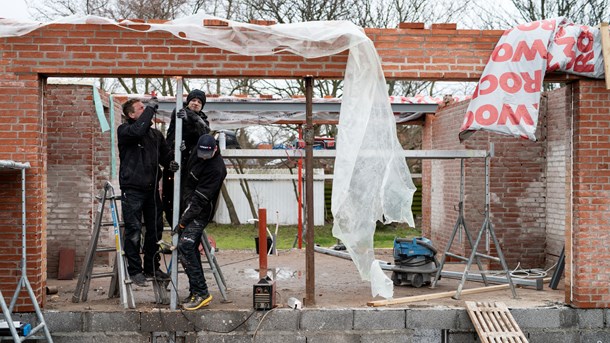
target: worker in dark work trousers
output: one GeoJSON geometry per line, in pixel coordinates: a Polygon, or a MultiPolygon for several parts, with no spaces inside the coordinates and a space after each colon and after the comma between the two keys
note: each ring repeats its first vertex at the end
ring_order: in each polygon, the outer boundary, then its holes
{"type": "Polygon", "coordinates": [[[213,136],[207,134],[200,137],[195,148],[191,154],[187,165],[188,175],[184,183],[184,191],[181,200],[184,210],[174,230],[179,235],[178,248],[181,262],[189,280],[189,296],[184,300],[182,305],[184,310],[195,310],[209,305],[213,296],[209,293],[201,262],[201,254],[199,250],[203,231],[214,216],[218,198],[224,180],[227,174],[226,168],[216,141],[213,136]]]}
{"type": "Polygon", "coordinates": [[[123,104],[123,113],[126,121],[118,127],[117,132],[120,161],[119,181],[122,194],[122,212],[124,224],[124,251],[128,264],[127,270],[133,283],[139,286],[147,286],[147,277],[153,277],[159,279],[169,279],[168,274],[160,270],[160,260],[158,242],[162,237],[163,226],[162,215],[162,204],[159,192],[159,182],[162,175],[161,164],[164,168],[177,171],[179,166],[173,159],[173,152],[167,144],[161,132],[153,127],[152,121],[158,107],[158,103],[156,97],[148,101],[146,107],[139,99],[131,99],[123,104]],[[140,258],[142,229],[142,219],[146,228],[143,247],[144,253],[144,261],[140,258]]]}
{"type": "MultiPolygon", "coordinates": [[[[182,128],[181,155],[181,165],[186,166],[192,151],[196,145],[198,140],[201,135],[210,133],[210,128],[209,123],[205,114],[202,110],[206,103],[206,97],[205,92],[195,89],[188,93],[184,108],[173,111],[167,133],[167,142],[171,149],[174,149],[175,140],[176,118],[182,119],[182,128]]],[[[162,195],[165,217],[171,227],[174,227],[173,218],[174,175],[174,172],[164,172],[163,179],[163,188],[162,195]]],[[[184,184],[188,171],[186,167],[181,170],[181,183],[184,184]]]]}

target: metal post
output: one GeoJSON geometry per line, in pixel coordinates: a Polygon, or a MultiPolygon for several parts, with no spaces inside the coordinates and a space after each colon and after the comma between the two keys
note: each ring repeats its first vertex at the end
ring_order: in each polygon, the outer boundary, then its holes
{"type": "MultiPolygon", "coordinates": [[[[303,174],[302,172],[303,166],[303,159],[299,157],[298,164],[298,183],[297,181],[298,187],[298,229],[297,233],[298,237],[298,249],[302,249],[303,219],[303,208],[302,204],[303,190],[303,182],[302,178],[303,174]]],[[[303,137],[302,126],[299,130],[299,144],[303,137]]]]}
{"type": "Polygon", "coordinates": [[[312,114],[313,80],[312,76],[305,76],[306,94],[306,123],[304,131],[304,137],[306,145],[305,154],[305,173],[306,177],[305,181],[306,191],[305,189],[306,217],[306,294],[303,304],[307,306],[315,305],[315,274],[314,251],[314,229],[313,225],[314,221],[313,186],[313,151],[314,135],[312,114]]]}
{"type": "MultiPolygon", "coordinates": [[[[178,272],[178,252],[176,248],[172,252],[171,263],[172,267],[171,272],[171,279],[173,287],[171,287],[170,306],[170,310],[177,310],[177,304],[178,272]]],[[[173,215],[172,222],[170,225],[177,225],[180,213],[180,195],[181,173],[181,169],[174,173],[173,215]]],[[[174,152],[174,160],[179,163],[181,163],[181,152],[180,148],[182,140],[182,120],[176,116],[176,120],[174,152]]],[[[182,77],[176,77],[176,112],[183,107],[183,90],[182,77]]],[[[178,235],[172,235],[172,245],[176,247],[178,244],[178,235]]],[[[186,166],[180,165],[180,168],[186,168],[186,166]]]]}

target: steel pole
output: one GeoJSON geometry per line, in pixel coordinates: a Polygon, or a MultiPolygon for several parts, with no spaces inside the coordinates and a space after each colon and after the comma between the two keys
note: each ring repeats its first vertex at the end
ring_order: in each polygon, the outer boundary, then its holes
{"type": "MultiPolygon", "coordinates": [[[[178,250],[174,249],[172,252],[171,261],[171,279],[173,287],[171,287],[170,300],[170,310],[177,310],[178,268],[178,250]]],[[[170,222],[171,229],[178,223],[180,212],[180,196],[181,174],[182,168],[186,168],[186,166],[180,165],[180,170],[174,173],[173,213],[171,224],[170,222]]],[[[180,164],[181,162],[181,152],[180,148],[182,140],[182,128],[183,120],[176,115],[176,121],[174,149],[174,160],[180,164]]],[[[182,77],[176,77],[176,112],[183,107],[183,90],[182,77]]],[[[179,236],[178,235],[172,235],[172,245],[177,248],[179,236]]]]}
{"type": "Polygon", "coordinates": [[[314,221],[313,174],[313,149],[314,137],[312,108],[313,86],[313,76],[305,76],[306,94],[306,124],[304,130],[304,137],[306,145],[305,150],[305,184],[306,224],[306,295],[303,302],[305,306],[310,306],[315,305],[315,273],[314,250],[314,229],[313,225],[314,221]]]}

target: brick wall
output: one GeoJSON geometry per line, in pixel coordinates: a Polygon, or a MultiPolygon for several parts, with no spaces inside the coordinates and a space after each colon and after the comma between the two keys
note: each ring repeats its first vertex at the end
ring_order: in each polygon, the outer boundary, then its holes
{"type": "MultiPolygon", "coordinates": [[[[47,185],[47,124],[42,105],[42,88],[47,76],[163,76],[299,78],[307,74],[319,78],[342,78],[347,58],[346,52],[334,56],[307,60],[284,52],[271,56],[245,57],[174,37],[164,32],[141,33],[109,25],[84,25],[52,24],[21,37],[0,38],[0,159],[29,162],[27,189],[28,265],[35,294],[42,303],[46,281],[47,185]]],[[[574,271],[583,283],[574,286],[575,304],[585,306],[607,306],[607,296],[590,296],[598,289],[607,289],[604,269],[600,275],[591,262],[608,255],[600,243],[594,247],[591,236],[603,241],[606,229],[602,215],[607,195],[603,185],[607,175],[606,164],[591,163],[593,156],[603,158],[608,146],[598,131],[603,132],[608,108],[608,92],[598,84],[585,82],[582,89],[576,90],[580,113],[574,117],[574,179],[574,222],[568,220],[574,233],[574,265],[583,267],[574,271]],[[586,287],[584,281],[597,281],[600,286],[586,287]]],[[[492,221],[503,244],[522,252],[526,263],[537,266],[544,261],[544,229],[547,212],[543,199],[549,190],[544,189],[545,149],[543,144],[495,137],[497,156],[492,162],[492,221]]],[[[443,29],[365,29],[379,52],[386,78],[409,80],[454,80],[477,81],[502,31],[443,29]]],[[[423,181],[434,192],[424,197],[429,201],[443,199],[442,206],[423,208],[429,221],[423,230],[434,231],[438,225],[450,231],[455,220],[456,189],[446,178],[455,178],[456,163],[451,161],[425,162],[424,171],[438,174],[423,181]],[[447,192],[449,198],[441,197],[438,192],[447,192]]],[[[20,218],[15,203],[20,187],[11,173],[1,173],[0,180],[3,197],[0,201],[0,213],[7,218],[0,222],[0,234],[8,237],[0,244],[5,250],[5,276],[0,279],[0,289],[9,294],[17,281],[11,266],[19,259],[14,232],[20,218]]],[[[424,133],[426,148],[446,147],[487,148],[486,134],[479,133],[464,145],[457,145],[457,131],[463,115],[459,115],[450,133],[438,128],[435,133],[424,133]]],[[[481,181],[467,181],[466,198],[468,225],[474,229],[480,227],[481,192],[475,192],[481,181]]],[[[467,163],[467,177],[481,177],[481,161],[467,163]]],[[[451,111],[464,111],[464,104],[450,106],[439,113],[438,118],[451,111]]],[[[554,72],[546,80],[572,80],[576,78],[554,72]]],[[[90,169],[93,174],[103,168],[94,157],[90,169]]],[[[31,310],[20,297],[17,310],[31,310]]],[[[509,259],[513,263],[520,255],[510,254],[509,259]]],[[[97,184],[101,177],[91,176],[97,184]]]]}
{"type": "Polygon", "coordinates": [[[607,243],[610,239],[610,220],[608,214],[610,207],[610,93],[606,88],[603,80],[581,80],[574,88],[574,110],[572,142],[573,146],[572,174],[573,190],[572,211],[573,215],[571,230],[566,231],[566,251],[571,254],[572,261],[568,260],[566,266],[566,278],[572,282],[571,294],[567,294],[567,301],[580,308],[591,308],[610,307],[610,267],[607,262],[610,258],[610,247],[607,243]]]}
{"type": "MultiPolygon", "coordinates": [[[[94,195],[99,193],[105,180],[110,180],[111,165],[110,160],[111,154],[110,131],[102,132],[95,110],[93,99],[93,87],[84,85],[47,85],[45,93],[45,111],[49,135],[47,140],[48,154],[48,162],[47,204],[48,208],[47,225],[48,252],[47,261],[47,272],[49,277],[57,277],[59,252],[63,248],[76,250],[75,274],[79,272],[89,243],[98,202],[94,199],[94,195]]],[[[113,240],[108,238],[112,233],[111,227],[103,227],[101,235],[103,241],[110,247],[113,240]]],[[[106,115],[108,119],[108,96],[102,93],[106,115]]],[[[109,221],[110,217],[106,215],[104,220],[109,221]]]]}
{"type": "MultiPolygon", "coordinates": [[[[524,268],[544,267],[546,209],[545,198],[545,143],[521,140],[510,137],[479,132],[461,144],[457,135],[469,102],[462,102],[442,108],[435,114],[427,117],[424,129],[426,137],[433,137],[425,140],[423,149],[457,149],[488,150],[490,143],[494,143],[495,154],[490,160],[490,219],[509,267],[514,268],[519,262],[524,268]]],[[[441,250],[445,249],[456,221],[459,198],[460,172],[460,160],[425,160],[424,183],[430,185],[429,203],[424,205],[423,227],[432,231],[429,235],[441,250]]],[[[485,159],[481,158],[464,159],[465,171],[464,208],[466,224],[473,237],[474,241],[483,224],[485,205],[485,159]]],[[[460,245],[455,239],[451,251],[463,255],[470,252],[465,235],[460,245]]],[[[539,129],[545,126],[545,117],[540,115],[538,137],[545,134],[539,129]]],[[[484,252],[484,240],[479,246],[478,251],[484,252]]]]}
{"type": "Polygon", "coordinates": [[[570,139],[571,135],[571,128],[567,125],[571,120],[571,96],[572,86],[570,85],[547,93],[545,102],[547,111],[547,142],[546,158],[547,162],[546,169],[547,178],[546,185],[546,267],[550,267],[557,261],[565,242],[565,228],[567,200],[566,193],[571,184],[566,181],[566,177],[572,177],[567,171],[569,157],[571,153],[570,139]]]}

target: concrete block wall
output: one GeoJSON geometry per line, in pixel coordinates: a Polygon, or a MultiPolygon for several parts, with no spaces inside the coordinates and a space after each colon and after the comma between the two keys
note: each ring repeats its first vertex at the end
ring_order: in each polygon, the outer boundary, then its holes
{"type": "MultiPolygon", "coordinates": [[[[540,115],[538,135],[542,141],[532,142],[494,134],[479,132],[460,144],[457,134],[468,105],[467,101],[450,105],[441,109],[434,115],[427,116],[424,128],[427,136],[435,138],[425,141],[423,149],[454,149],[487,150],[493,142],[495,154],[490,160],[490,219],[509,268],[515,268],[519,262],[523,268],[545,267],[546,204],[545,145],[544,139],[545,115],[540,115]]],[[[430,202],[426,204],[423,219],[425,223],[421,226],[431,228],[435,245],[444,251],[454,226],[459,198],[460,170],[460,161],[427,161],[423,178],[429,179],[431,198],[430,202]]],[[[464,203],[466,223],[474,241],[483,224],[485,205],[485,160],[481,158],[465,159],[465,180],[464,203]]],[[[470,252],[465,235],[461,246],[455,238],[451,251],[463,255],[470,252]]],[[[478,251],[484,252],[484,240],[479,246],[478,251]]],[[[492,255],[498,255],[492,250],[492,255]]]]}
{"type": "MultiPolygon", "coordinates": [[[[169,332],[176,332],[178,342],[269,342],[273,343],[302,342],[402,342],[411,343],[432,342],[474,342],[480,340],[466,311],[460,308],[368,308],[364,309],[307,309],[300,311],[288,309],[276,309],[270,312],[260,312],[249,310],[212,311],[206,310],[187,312],[162,310],[117,312],[45,312],[45,318],[55,342],[97,342],[101,341],[142,342],[169,342],[169,332]]],[[[569,343],[604,342],[610,339],[609,311],[600,309],[575,309],[567,307],[548,307],[544,308],[520,308],[510,309],[512,316],[530,342],[562,342],[569,343]]],[[[33,323],[36,319],[30,314],[23,314],[13,319],[33,323]]]]}

